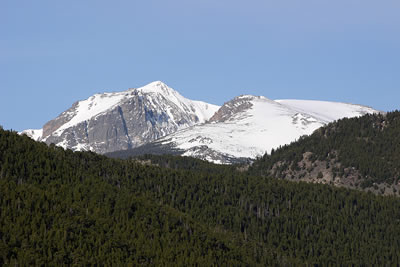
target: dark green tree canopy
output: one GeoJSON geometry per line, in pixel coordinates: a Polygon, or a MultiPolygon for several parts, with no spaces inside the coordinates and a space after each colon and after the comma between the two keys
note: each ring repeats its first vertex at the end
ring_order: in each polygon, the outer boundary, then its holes
{"type": "Polygon", "coordinates": [[[194,160],[170,157],[159,158],[158,166],[132,160],[117,160],[87,152],[75,152],[37,142],[13,132],[0,130],[0,265],[95,265],[198,265],[202,266],[219,265],[237,266],[276,265],[381,265],[400,262],[400,199],[392,197],[382,197],[357,191],[304,183],[291,182],[239,172],[235,168],[220,166],[194,160]]]}

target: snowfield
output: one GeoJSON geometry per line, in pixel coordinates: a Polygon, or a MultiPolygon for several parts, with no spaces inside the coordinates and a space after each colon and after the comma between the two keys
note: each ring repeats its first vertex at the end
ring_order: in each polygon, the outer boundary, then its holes
{"type": "Polygon", "coordinates": [[[219,163],[227,163],[220,159],[225,157],[244,158],[254,158],[279,147],[292,142],[304,135],[308,135],[325,124],[341,118],[360,116],[369,113],[379,112],[368,107],[350,104],[321,101],[295,100],[280,100],[274,101],[261,96],[240,96],[225,105],[237,106],[236,102],[245,97],[250,104],[250,108],[232,115],[228,120],[197,125],[177,132],[160,139],[156,142],[166,145],[172,145],[177,149],[186,151],[183,155],[196,157],[219,163]],[[217,154],[222,155],[213,159],[206,154],[217,154]]]}

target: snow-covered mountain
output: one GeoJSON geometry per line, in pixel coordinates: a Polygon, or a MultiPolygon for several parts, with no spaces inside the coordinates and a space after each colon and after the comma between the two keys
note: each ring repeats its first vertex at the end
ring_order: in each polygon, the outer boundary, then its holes
{"type": "Polygon", "coordinates": [[[137,149],[141,153],[160,151],[164,153],[173,152],[187,156],[191,156],[218,163],[231,163],[243,158],[254,158],[282,145],[288,144],[304,135],[308,135],[318,128],[328,123],[341,118],[359,116],[369,113],[379,112],[371,108],[363,106],[350,104],[321,101],[295,100],[280,100],[274,101],[261,96],[242,95],[224,104],[210,119],[207,123],[193,126],[173,133],[137,149]]]}
{"type": "Polygon", "coordinates": [[[296,140],[303,135],[308,135],[318,128],[328,123],[341,118],[358,116],[379,111],[364,106],[334,102],[302,100],[271,100],[262,96],[242,95],[226,103],[221,107],[199,101],[193,101],[185,98],[176,91],[161,82],[157,81],[140,88],[131,89],[120,92],[96,94],[83,101],[78,101],[56,118],[46,123],[42,129],[35,130],[31,129],[20,132],[38,140],[75,150],[89,150],[99,153],[106,153],[123,150],[130,150],[133,154],[142,153],[154,153],[158,151],[196,157],[218,163],[230,163],[259,156],[273,149],[296,140]]]}
{"type": "Polygon", "coordinates": [[[199,101],[193,101],[185,98],[176,91],[158,80],[143,87],[120,92],[96,94],[85,100],[76,102],[71,108],[63,112],[56,118],[48,122],[40,130],[26,130],[20,133],[29,135],[36,140],[54,144],[74,150],[89,150],[99,153],[103,153],[132,148],[142,145],[174,132],[206,121],[218,110],[219,106],[199,101]]]}

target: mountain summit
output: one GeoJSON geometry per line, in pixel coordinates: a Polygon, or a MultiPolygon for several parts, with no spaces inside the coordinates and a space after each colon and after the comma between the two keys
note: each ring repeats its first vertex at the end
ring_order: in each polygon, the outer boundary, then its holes
{"type": "Polygon", "coordinates": [[[120,92],[96,94],[85,100],[74,103],[72,107],[62,113],[56,118],[48,122],[39,130],[26,130],[22,132],[36,140],[54,144],[74,150],[89,150],[99,153],[104,153],[132,148],[139,146],[181,129],[205,122],[218,110],[219,106],[214,105],[199,101],[193,101],[185,98],[176,91],[160,81],[156,81],[140,88],[135,88],[120,92]]]}

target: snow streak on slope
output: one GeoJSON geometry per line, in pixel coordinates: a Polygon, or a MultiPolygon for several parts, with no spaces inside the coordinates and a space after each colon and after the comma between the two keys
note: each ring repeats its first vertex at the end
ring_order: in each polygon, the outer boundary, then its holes
{"type": "Polygon", "coordinates": [[[338,118],[356,116],[377,111],[366,107],[348,104],[318,101],[289,101],[289,105],[284,101],[273,101],[264,97],[248,96],[240,96],[225,104],[211,119],[209,123],[188,128],[167,136],[156,142],[167,146],[172,146],[178,150],[183,150],[185,156],[191,156],[218,163],[229,163],[229,158],[254,158],[281,146],[296,140],[303,135],[308,135],[318,128],[338,118]]]}
{"type": "Polygon", "coordinates": [[[324,122],[327,123],[346,117],[355,117],[360,116],[371,113],[377,112],[377,111],[369,107],[359,105],[343,103],[335,102],[324,101],[308,100],[298,100],[286,99],[284,100],[274,100],[277,102],[289,107],[294,110],[312,115],[324,122]]]}
{"type": "Polygon", "coordinates": [[[64,130],[94,117],[99,114],[103,113],[119,104],[124,98],[128,96],[128,92],[120,92],[116,93],[110,93],[96,94],[87,99],[88,100],[79,101],[75,110],[70,112],[66,115],[72,115],[72,118],[66,123],[56,130],[54,134],[61,135],[64,130]]]}

